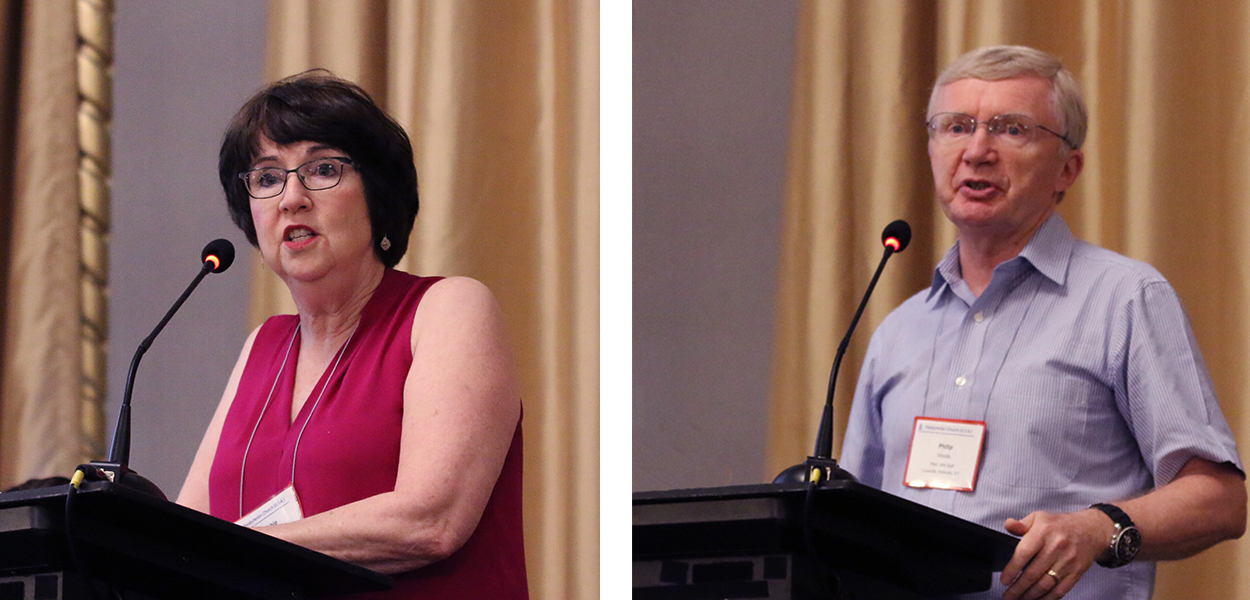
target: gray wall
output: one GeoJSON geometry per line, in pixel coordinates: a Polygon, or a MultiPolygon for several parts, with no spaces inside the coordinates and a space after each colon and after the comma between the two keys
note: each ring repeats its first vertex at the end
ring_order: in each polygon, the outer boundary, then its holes
{"type": "Polygon", "coordinates": [[[176,496],[245,337],[251,248],[228,218],[216,173],[217,148],[226,123],[245,99],[263,83],[265,0],[123,0],[115,4],[115,33],[112,218],[110,269],[109,405],[106,414],[106,443],[110,441],[132,354],[198,272],[200,251],[208,241],[222,236],[235,242],[237,263],[223,274],[210,274],[159,336],[141,361],[134,386],[131,467],[158,485],[171,499],[176,496]]]}
{"type": "Polygon", "coordinates": [[[633,7],[633,490],[638,491],[766,482],[776,474],[764,473],[767,413],[780,230],[798,4],[792,0],[634,0],[633,7]]]}

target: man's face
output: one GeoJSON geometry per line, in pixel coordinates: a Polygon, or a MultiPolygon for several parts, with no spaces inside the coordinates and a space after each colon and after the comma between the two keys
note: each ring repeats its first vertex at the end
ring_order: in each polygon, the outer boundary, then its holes
{"type": "Polygon", "coordinates": [[[984,123],[997,115],[1024,115],[1042,126],[1063,134],[1051,104],[1051,83],[1036,76],[995,81],[964,79],[955,81],[938,90],[933,113],[961,113],[975,117],[977,124],[974,134],[943,142],[931,135],[928,149],[938,198],[943,211],[964,236],[978,236],[993,240],[1009,240],[1030,235],[1052,214],[1062,192],[1072,185],[1084,164],[1081,151],[1070,149],[1060,137],[1040,130],[1035,131],[1031,142],[1019,146],[1004,138],[1007,134],[992,135],[984,123]]]}

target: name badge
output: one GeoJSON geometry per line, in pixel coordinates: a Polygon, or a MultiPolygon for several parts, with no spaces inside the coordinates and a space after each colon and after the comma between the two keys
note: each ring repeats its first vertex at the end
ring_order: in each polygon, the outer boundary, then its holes
{"type": "Polygon", "coordinates": [[[236,524],[251,528],[283,524],[303,519],[302,507],[293,485],[287,487],[261,506],[236,522],[236,524]]]}
{"type": "Polygon", "coordinates": [[[976,480],[986,427],[985,422],[953,420],[917,417],[914,422],[913,434],[903,483],[908,487],[942,489],[970,492],[975,489],[976,480]]]}

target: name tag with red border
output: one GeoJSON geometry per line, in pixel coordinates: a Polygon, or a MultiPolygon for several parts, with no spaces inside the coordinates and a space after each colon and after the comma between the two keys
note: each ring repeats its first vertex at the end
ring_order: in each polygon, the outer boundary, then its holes
{"type": "Polygon", "coordinates": [[[972,492],[975,488],[986,427],[985,422],[915,417],[912,439],[904,476],[904,485],[915,488],[928,488],[972,492]]]}

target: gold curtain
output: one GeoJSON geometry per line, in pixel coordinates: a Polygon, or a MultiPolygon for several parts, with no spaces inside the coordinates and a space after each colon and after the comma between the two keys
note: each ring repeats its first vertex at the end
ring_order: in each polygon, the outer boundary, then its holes
{"type": "MultiPolygon", "coordinates": [[[[892,308],[929,283],[937,259],[954,241],[955,231],[935,206],[922,126],[930,87],[940,68],[968,49],[1002,43],[1030,45],[1059,56],[1079,79],[1092,115],[1084,171],[1059,208],[1077,236],[1156,266],[1173,283],[1185,305],[1215,381],[1223,409],[1244,450],[1250,443],[1250,414],[1242,409],[1250,383],[1250,309],[1249,236],[1244,232],[1250,210],[1250,129],[1248,125],[1249,7],[1237,0],[1180,3],[1167,0],[1034,2],[1030,0],[966,1],[901,1],[812,0],[802,4],[797,52],[770,416],[769,472],[777,472],[811,453],[815,429],[834,352],[881,255],[879,231],[895,217],[909,220],[914,230],[913,247],[891,260],[842,365],[835,402],[837,454],[863,354],[872,331],[892,308]]],[[[1250,596],[1250,541],[1228,542],[1188,560],[1161,564],[1156,599],[1230,599],[1250,596]]]]}
{"type": "Polygon", "coordinates": [[[35,1],[0,0],[0,148],[8,149],[0,163],[0,292],[3,296],[3,371],[0,377],[0,488],[31,478],[70,474],[76,465],[102,454],[102,412],[105,364],[107,257],[109,149],[107,131],[110,114],[111,5],[105,0],[67,0],[35,1]]]}
{"type": "MultiPolygon", "coordinates": [[[[598,596],[598,468],[599,194],[598,5],[591,0],[401,0],[346,3],[310,0],[271,0],[269,17],[268,74],[271,80],[319,66],[360,84],[409,131],[415,149],[422,204],[408,252],[398,268],[418,274],[467,275],[483,281],[494,291],[509,322],[523,385],[525,453],[525,526],[531,597],[585,599],[598,596]]],[[[254,259],[253,326],[270,314],[295,311],[286,288],[254,259]]]]}

